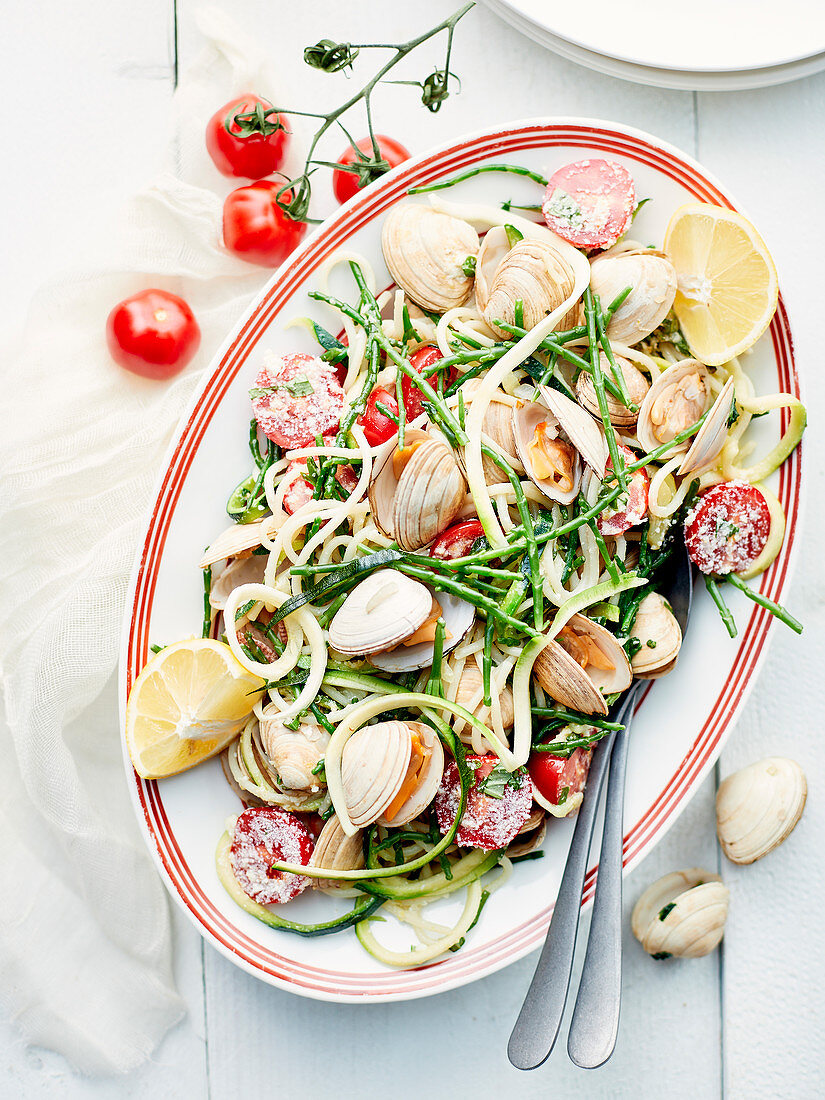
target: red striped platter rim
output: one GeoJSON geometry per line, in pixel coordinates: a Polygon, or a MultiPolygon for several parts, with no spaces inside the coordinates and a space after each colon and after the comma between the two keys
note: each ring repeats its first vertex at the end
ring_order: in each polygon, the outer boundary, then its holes
{"type": "MultiPolygon", "coordinates": [[[[531,120],[474,134],[408,161],[348,203],[312,235],[275,275],[220,349],[192,399],[167,454],[133,571],[126,607],[120,665],[121,727],[129,688],[147,659],[152,603],[165,541],[188,469],[215,410],[264,330],[297,287],[355,232],[403,196],[409,187],[431,182],[491,157],[560,146],[592,150],[644,164],[678,183],[698,200],[736,209],[730,196],[692,157],[642,131],[594,119],[550,118],[531,120]]],[[[132,799],[145,839],[169,891],[204,937],[236,965],[269,983],[306,997],[343,1002],[402,1000],[431,995],[479,979],[519,959],[542,943],[552,911],[552,905],[481,949],[469,944],[454,957],[412,970],[370,974],[335,971],[299,963],[250,938],[211,902],[185,860],[166,813],[160,784],[140,779],[131,767],[124,741],[124,758],[132,799]]],[[[629,870],[663,837],[715,761],[765,657],[773,620],[767,612],[754,606],[740,640],[730,675],[687,754],[660,793],[624,838],[624,868],[629,870]]],[[[802,453],[798,448],[780,471],[778,495],[787,516],[786,542],[776,561],[760,579],[760,592],[778,600],[790,575],[801,512],[802,453]]],[[[781,390],[800,396],[791,331],[782,295],[769,331],[781,390]]],[[[591,902],[597,869],[594,865],[586,877],[583,906],[591,902]]]]}

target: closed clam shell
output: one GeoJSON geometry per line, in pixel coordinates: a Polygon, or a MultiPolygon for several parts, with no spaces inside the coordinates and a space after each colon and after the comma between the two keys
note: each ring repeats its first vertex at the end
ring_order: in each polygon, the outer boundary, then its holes
{"type": "MultiPolygon", "coordinates": [[[[664,443],[669,442],[683,430],[693,424],[705,413],[712,403],[709,372],[702,363],[694,359],[688,359],[672,365],[653,381],[640,408],[637,423],[637,437],[646,451],[652,451],[664,443]]],[[[686,441],[672,448],[671,455],[688,450],[690,444],[686,441]]]]}
{"type": "Polygon", "coordinates": [[[201,569],[227,558],[236,557],[261,545],[264,535],[270,536],[275,530],[275,521],[273,516],[267,516],[259,521],[247,524],[234,524],[225,530],[210,544],[199,563],[201,569]]]}
{"type": "MultiPolygon", "coordinates": [[[[506,455],[511,467],[519,473],[523,466],[517,457],[516,446],[513,430],[513,406],[509,403],[492,398],[485,412],[482,424],[482,430],[506,455]]],[[[481,456],[486,485],[504,484],[509,480],[506,475],[496,463],[485,455],[481,456]]]]}
{"type": "Polygon", "coordinates": [[[268,707],[263,710],[260,722],[260,736],[262,745],[283,786],[293,790],[321,789],[319,781],[312,771],[318,764],[330,739],[329,733],[322,728],[302,723],[297,730],[290,729],[279,720],[278,712],[268,707]]]}
{"type": "Polygon", "coordinates": [[[232,590],[241,585],[255,583],[261,584],[264,580],[264,575],[268,561],[268,554],[257,555],[253,554],[248,556],[232,560],[212,583],[210,588],[209,601],[212,607],[217,610],[223,610],[227,599],[232,590]]]}
{"type": "Polygon", "coordinates": [[[392,525],[394,536],[400,547],[408,551],[414,551],[426,545],[449,526],[461,510],[467,490],[467,483],[450,448],[438,440],[430,440],[416,449],[398,479],[393,500],[392,525]]]}
{"type": "MultiPolygon", "coordinates": [[[[456,703],[468,710],[485,725],[490,725],[490,708],[485,706],[482,698],[483,688],[483,679],[481,671],[472,659],[465,664],[460,676],[455,698],[456,703]]],[[[498,695],[501,719],[504,729],[512,728],[514,722],[514,703],[512,691],[506,686],[498,695]]]]}
{"type": "Polygon", "coordinates": [[[341,654],[350,656],[375,653],[390,648],[412,634],[426,621],[432,606],[431,592],[426,586],[394,570],[377,570],[353,588],[330,622],[328,636],[330,646],[341,654]]]}
{"type": "Polygon", "coordinates": [[[616,342],[631,346],[646,338],[662,323],[672,307],[677,287],[676,270],[665,253],[651,249],[640,249],[604,253],[591,262],[591,288],[599,297],[602,308],[606,309],[614,299],[628,287],[633,287],[632,291],[612,316],[607,329],[608,336],[616,342]]]}
{"type": "MultiPolygon", "coordinates": [[[[649,383],[644,374],[635,365],[625,358],[617,355],[614,358],[626,385],[631,404],[636,406],[635,412],[623,404],[609,393],[605,395],[611,422],[617,427],[631,427],[636,424],[639,409],[649,389],[649,383]]],[[[582,370],[576,384],[576,393],[579,403],[593,416],[600,419],[600,410],[594,385],[590,374],[582,370]]],[[[600,362],[603,374],[607,377],[613,378],[610,365],[604,353],[600,353],[600,362]]]]}
{"type": "MultiPolygon", "coordinates": [[[[465,601],[449,593],[437,592],[425,585],[431,594],[431,598],[438,601],[445,624],[445,638],[442,652],[447,653],[456,647],[471,629],[475,619],[475,608],[465,601]]],[[[368,655],[369,662],[375,667],[389,672],[402,673],[426,667],[432,663],[434,652],[434,642],[421,642],[407,647],[402,642],[390,651],[382,651],[368,655]]]]}
{"type": "MultiPolygon", "coordinates": [[[[393,521],[393,506],[398,480],[394,472],[392,460],[398,446],[398,437],[394,436],[377,449],[368,492],[368,497],[371,517],[381,532],[389,538],[394,538],[393,521]]],[[[423,443],[430,438],[426,431],[416,428],[408,428],[405,433],[405,447],[423,443]]]]}
{"type": "Polygon", "coordinates": [[[408,823],[420,815],[433,800],[438,789],[444,769],[444,752],[439,738],[431,728],[423,723],[409,722],[405,724],[410,733],[416,732],[427,757],[418,776],[415,787],[408,797],[391,817],[386,817],[386,811],[377,818],[377,824],[384,825],[401,826],[408,823]]]}
{"type": "Polygon", "coordinates": [[[631,634],[641,642],[641,647],[631,659],[631,667],[634,675],[640,679],[654,679],[672,670],[681,647],[682,635],[679,624],[666,602],[660,594],[651,592],[640,602],[631,634]]]}
{"type": "MultiPolygon", "coordinates": [[[[522,328],[530,330],[561,305],[572,293],[575,282],[574,272],[562,255],[548,240],[526,238],[517,242],[501,259],[489,284],[487,299],[481,311],[485,321],[492,330],[502,337],[512,337],[495,323],[500,320],[511,325],[516,324],[516,302],[522,302],[522,328]]],[[[576,323],[577,312],[574,308],[560,323],[560,328],[571,327],[576,323]]]]}
{"type": "Polygon", "coordinates": [[[631,920],[632,931],[644,949],[655,958],[677,957],[694,958],[709,954],[722,939],[728,911],[729,892],[718,875],[695,867],[665,875],[645,890],[634,907],[631,920]]]}
{"type": "Polygon", "coordinates": [[[568,454],[567,441],[561,439],[559,422],[546,406],[537,402],[530,402],[514,407],[512,414],[512,421],[516,449],[527,475],[545,496],[560,503],[569,504],[576,498],[581,483],[582,469],[580,455],[573,446],[569,454],[569,463],[557,477],[543,478],[536,471],[530,453],[530,445],[538,428],[542,423],[546,425],[545,433],[560,439],[564,455],[568,454]]]}
{"type": "Polygon", "coordinates": [[[354,826],[363,827],[376,821],[397,795],[403,783],[411,758],[410,731],[406,722],[387,721],[363,727],[355,732],[344,745],[341,762],[341,775],[348,814],[354,826]]]}
{"type": "Polygon", "coordinates": [[[730,775],[720,785],[716,799],[717,833],[721,847],[728,859],[737,864],[748,864],[762,858],[783,842],[796,826],[804,810],[807,794],[807,782],[803,771],[795,761],[779,757],[768,757],[730,775]]]}
{"type": "Polygon", "coordinates": [[[482,238],[477,256],[474,287],[475,303],[479,311],[483,312],[489,300],[493,280],[501,262],[510,250],[511,244],[503,224],[492,228],[482,238]]]}
{"type": "Polygon", "coordinates": [[[533,675],[543,690],[557,702],[585,714],[607,714],[607,705],[603,695],[625,690],[632,681],[632,671],[624,650],[610,631],[581,615],[574,615],[565,628],[574,636],[585,636],[590,644],[594,644],[612,668],[601,669],[589,664],[586,668],[570,654],[565,646],[571,647],[572,643],[562,635],[562,641],[552,640],[539,654],[533,666],[533,675]]]}
{"type": "Polygon", "coordinates": [[[469,298],[474,280],[464,272],[463,267],[468,257],[475,257],[479,247],[478,234],[468,223],[423,205],[403,203],[393,208],[385,220],[382,231],[382,250],[387,267],[396,284],[423,309],[440,313],[462,304],[469,298]]]}
{"type": "Polygon", "coordinates": [[[729,378],[720,392],[710,411],[707,419],[693,440],[688,451],[677,472],[679,476],[701,473],[711,468],[716,462],[728,438],[729,422],[735,403],[735,388],[733,378],[729,378]]]}
{"type": "MultiPolygon", "coordinates": [[[[348,836],[344,831],[336,814],[333,814],[325,823],[316,841],[315,846],[310,862],[311,866],[340,871],[359,869],[365,866],[362,834],[360,830],[354,836],[348,836]]],[[[330,885],[328,880],[324,885],[330,885]]]]}

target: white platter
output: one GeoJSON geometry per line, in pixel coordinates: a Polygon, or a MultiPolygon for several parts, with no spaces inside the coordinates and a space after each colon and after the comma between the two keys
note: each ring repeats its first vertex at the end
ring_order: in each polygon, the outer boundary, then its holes
{"type": "MultiPolygon", "coordinates": [[[[150,642],[166,643],[198,632],[202,609],[202,587],[197,562],[204,546],[227,525],[224,506],[231,489],[248,473],[247,429],[250,412],[247,392],[265,349],[314,350],[302,329],[284,327],[294,315],[313,315],[329,327],[333,317],[307,297],[321,264],[340,247],[354,249],[370,257],[381,285],[390,283],[380,259],[379,229],[386,211],[414,185],[451,177],[459,170],[486,162],[520,163],[546,174],[569,161],[592,155],[620,160],[635,176],[638,196],[652,198],[637,218],[633,234],[647,243],[659,243],[673,208],[692,198],[732,206],[732,198],[689,157],[645,133],[589,119],[540,119],[472,135],[407,162],[349,202],[311,236],[278,272],[224,344],[182,421],[164,466],[135,566],[127,606],[120,671],[121,710],[131,683],[147,660],[150,642]]],[[[351,931],[319,939],[304,939],[267,928],[237,907],[220,887],[214,868],[214,849],[227,817],[240,807],[215,761],[163,782],[146,782],[137,778],[123,749],[129,784],[144,836],[171,893],[206,938],[236,964],[268,982],[306,996],[335,1001],[398,1000],[433,994],[477,979],[514,961],[540,944],[547,926],[572,830],[572,822],[553,823],[542,860],[520,865],[507,888],[493,895],[464,949],[441,961],[412,971],[389,971],[363,952],[351,931]]],[[[700,594],[677,671],[648,692],[634,725],[626,802],[625,866],[633,866],[670,827],[715,761],[764,656],[774,620],[742,597],[731,601],[741,632],[730,641],[709,601],[700,594]]],[[[781,298],[776,318],[746,362],[758,390],[799,391],[787,314],[781,298]]],[[[775,564],[757,581],[762,592],[779,601],[788,580],[798,524],[802,469],[799,449],[774,478],[789,521],[785,545],[775,564]]],[[[535,202],[536,186],[519,177],[490,174],[474,178],[451,192],[455,200],[535,202]]],[[[305,895],[290,905],[289,916],[301,921],[328,919],[333,901],[305,895]]],[[[766,445],[780,428],[761,420],[766,445]]],[[[595,868],[589,868],[584,904],[592,897],[595,868]]],[[[351,293],[342,273],[333,292],[351,293]]]]}

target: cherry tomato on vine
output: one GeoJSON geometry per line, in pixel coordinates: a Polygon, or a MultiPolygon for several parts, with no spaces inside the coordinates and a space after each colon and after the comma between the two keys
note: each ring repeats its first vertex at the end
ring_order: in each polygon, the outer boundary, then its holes
{"type": "Polygon", "coordinates": [[[225,200],[223,210],[223,235],[226,248],[248,262],[267,267],[278,267],[300,242],[307,229],[306,223],[293,220],[283,211],[293,195],[288,191],[278,197],[282,184],[262,180],[231,192],[225,200]]]}
{"type": "Polygon", "coordinates": [[[205,135],[207,149],[218,170],[225,176],[258,179],[270,175],[279,169],[284,162],[290,134],[285,128],[283,116],[278,114],[269,102],[253,94],[247,94],[229,102],[219,109],[208,122],[205,135]]]}
{"type": "MultiPolygon", "coordinates": [[[[365,155],[371,163],[375,160],[372,139],[368,136],[356,142],[356,146],[349,146],[338,159],[337,163],[345,167],[351,165],[360,163],[363,167],[357,172],[338,169],[333,172],[333,189],[336,199],[342,204],[383,173],[359,157],[356,149],[365,155]]],[[[410,157],[409,151],[394,139],[385,135],[375,134],[382,160],[388,165],[383,171],[393,168],[410,157]]]]}
{"type": "Polygon", "coordinates": [[[431,557],[443,560],[451,560],[466,556],[471,553],[475,540],[484,536],[484,529],[479,520],[466,520],[450,527],[439,535],[431,545],[429,553],[431,557]]]}
{"type": "Polygon", "coordinates": [[[395,396],[382,387],[376,387],[369,395],[364,412],[358,417],[356,422],[363,430],[368,443],[372,446],[377,446],[391,438],[398,431],[396,423],[376,408],[376,404],[380,403],[396,417],[398,413],[398,406],[395,396]]]}
{"type": "Polygon", "coordinates": [[[189,305],[180,297],[163,290],[148,289],[127,298],[114,307],[108,317],[106,325],[107,344],[113,359],[122,367],[136,374],[155,379],[167,379],[182,371],[197,352],[201,338],[200,328],[189,305]]]}
{"type": "Polygon", "coordinates": [[[534,787],[545,800],[555,806],[563,805],[573,796],[582,792],[585,786],[592,756],[592,750],[578,748],[568,757],[560,757],[544,752],[533,752],[530,757],[528,768],[534,787]]]}

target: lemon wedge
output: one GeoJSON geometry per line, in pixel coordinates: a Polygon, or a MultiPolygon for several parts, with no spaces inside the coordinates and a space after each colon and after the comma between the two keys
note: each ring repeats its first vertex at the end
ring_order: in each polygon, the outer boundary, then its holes
{"type": "Polygon", "coordinates": [[[131,689],[126,708],[126,742],[135,769],[142,778],[152,779],[170,776],[192,767],[218,753],[237,736],[263,692],[265,681],[242,668],[225,643],[209,639],[192,639],[175,643],[161,650],[143,669],[131,689]]]}
{"type": "Polygon", "coordinates": [[[663,247],[676,268],[678,287],[673,307],[682,331],[696,358],[711,366],[722,365],[749,349],[765,331],[775,311],[778,298],[778,281],[774,263],[765,243],[752,224],[737,212],[707,204],[689,203],[675,210],[667,229],[663,247]]]}

